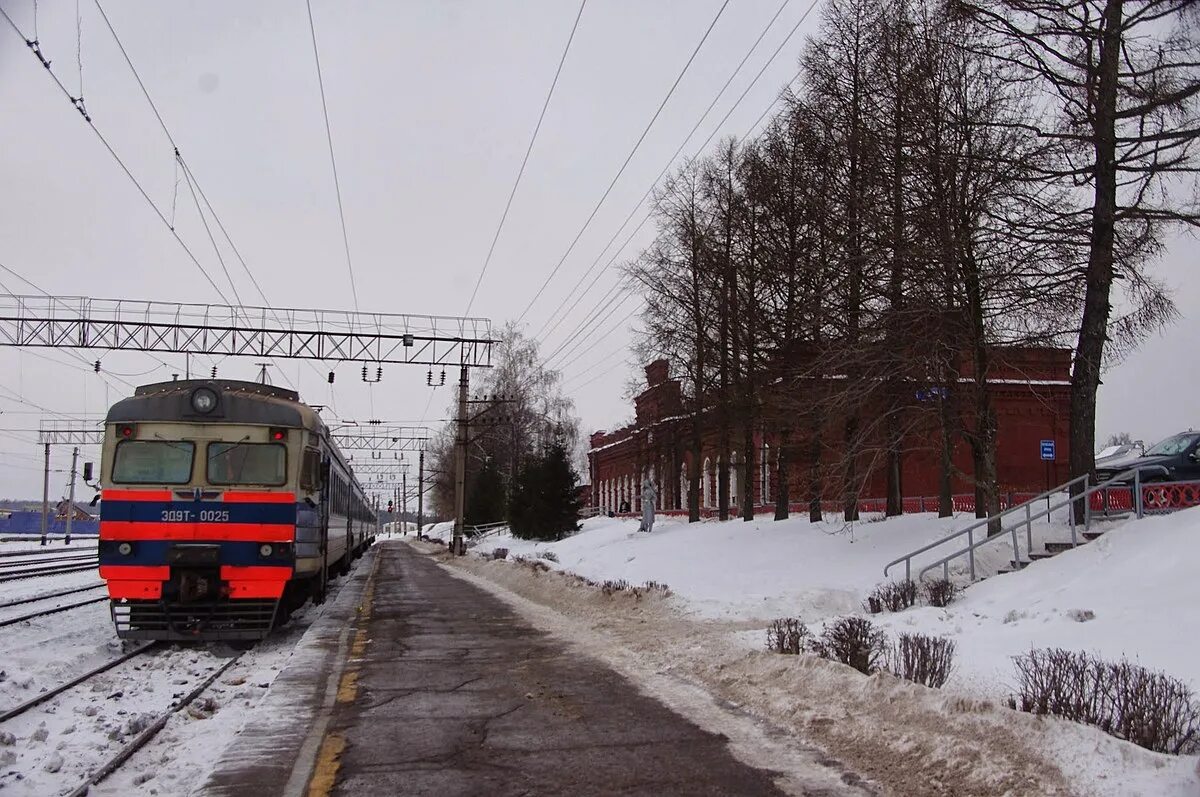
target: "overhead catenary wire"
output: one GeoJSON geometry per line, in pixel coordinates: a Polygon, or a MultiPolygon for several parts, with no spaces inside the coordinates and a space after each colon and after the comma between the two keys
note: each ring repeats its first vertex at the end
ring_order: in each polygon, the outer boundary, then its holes
{"type": "MultiPolygon", "coordinates": [[[[187,182],[206,232],[226,278],[244,315],[246,310],[205,217],[205,209],[214,222],[264,304],[279,324],[283,323],[213,205],[184,155],[112,22],[99,0],[92,0],[147,103],[173,151],[175,171],[170,225],[173,231],[175,222],[175,207],[181,173],[187,182]],[[199,201],[195,200],[198,193],[199,201]]],[[[284,372],[284,379],[292,388],[298,388],[284,372]]],[[[323,376],[310,361],[310,366],[318,376],[323,376]]],[[[209,358],[214,368],[225,358],[215,361],[209,358]]]]}
{"type": "Polygon", "coordinates": [[[580,22],[587,0],[581,0],[580,5],[545,99],[528,145],[483,264],[467,305],[464,315],[469,315],[489,266],[537,138],[580,22]]]}
{"type": "Polygon", "coordinates": [[[564,254],[553,268],[517,319],[519,324],[532,308],[559,271],[563,264],[585,232],[631,161],[677,88],[727,7],[731,0],[724,0],[696,46],[632,148],[599,200],[596,204],[564,254]]]}
{"type": "Polygon", "coordinates": [[[354,307],[358,312],[359,306],[344,209],[337,168],[327,103],[311,5],[311,0],[306,0],[307,12],[320,93],[323,115],[340,221],[354,307]]]}
{"type": "MultiPolygon", "coordinates": [[[[781,7],[738,66],[696,124],[632,210],[592,264],[551,315],[550,319],[554,317],[570,298],[578,286],[596,266],[608,248],[633,217],[641,206],[652,194],[655,188],[673,165],[675,160],[691,137],[749,57],[772,25],[782,9],[781,7]]],[[[758,71],[736,100],[691,157],[693,159],[700,156],[709,144],[744,100],[795,35],[817,5],[818,0],[812,0],[800,17],[758,71]]],[[[564,318],[569,316],[571,312],[594,286],[602,274],[610,268],[620,254],[645,223],[653,217],[652,209],[625,242],[613,255],[588,286],[567,311],[548,329],[543,325],[544,332],[540,332],[535,337],[540,339],[543,334],[549,335],[564,318]]],[[[768,113],[772,110],[795,80],[802,74],[802,70],[788,80],[781,92],[775,96],[741,138],[746,138],[755,130],[768,113]]],[[[579,333],[577,328],[572,335],[579,333]]]]}
{"type": "MultiPolygon", "coordinates": [[[[667,173],[692,137],[700,127],[753,54],[792,0],[784,0],[775,12],[709,104],[697,120],[674,153],[668,158],[666,164],[658,176],[654,179],[641,199],[634,205],[629,214],[603,248],[592,263],[562,300],[534,337],[539,340],[548,335],[570,314],[595,283],[596,279],[578,296],[573,304],[561,316],[559,313],[575,292],[596,267],[613,243],[625,228],[641,206],[651,195],[656,187],[667,173]]],[[[644,225],[645,220],[637,227],[638,231],[644,225]]]]}
{"type": "Polygon", "coordinates": [[[8,23],[14,33],[24,41],[35,54],[53,81],[81,115],[85,122],[141,195],[189,258],[192,263],[222,300],[229,305],[229,300],[183,239],[179,236],[159,207],[96,125],[88,113],[70,92],[50,67],[50,63],[41,53],[40,49],[33,40],[27,38],[5,10],[0,6],[0,14],[8,23]]]}
{"type": "MultiPolygon", "coordinates": [[[[722,127],[729,117],[747,95],[749,91],[794,35],[800,26],[808,17],[816,5],[817,0],[813,0],[787,36],[780,44],[772,55],[759,71],[752,82],[742,93],[705,141],[698,149],[694,158],[698,156],[722,127]]],[[[598,320],[605,316],[604,311],[613,302],[607,298],[621,287],[624,281],[619,281],[594,305],[597,309],[585,318],[551,356],[551,360],[559,353],[564,351],[564,345],[584,334],[589,334],[589,327],[593,327],[590,331],[591,335],[604,323],[596,324],[598,320]],[[608,300],[608,305],[603,304],[608,300]]],[[[766,116],[787,93],[792,85],[803,73],[802,67],[794,76],[790,78],[748,129],[742,138],[745,139],[756,130],[766,116]]],[[[565,354],[575,354],[569,361],[556,367],[560,370],[567,367],[596,345],[601,338],[593,339],[592,344],[579,351],[580,342],[565,350],[565,354]]],[[[613,256],[605,267],[589,285],[588,290],[595,284],[601,274],[609,268],[619,254],[628,244],[634,235],[632,235],[613,256]]],[[[639,307],[621,320],[602,337],[606,337],[624,325],[632,315],[640,310],[643,303],[639,303],[639,307]]],[[[640,222],[638,229],[652,217],[653,211],[640,222]]],[[[582,385],[578,385],[573,389],[577,390],[596,380],[592,379],[582,385]]],[[[614,369],[609,367],[606,372],[614,369]]]]}

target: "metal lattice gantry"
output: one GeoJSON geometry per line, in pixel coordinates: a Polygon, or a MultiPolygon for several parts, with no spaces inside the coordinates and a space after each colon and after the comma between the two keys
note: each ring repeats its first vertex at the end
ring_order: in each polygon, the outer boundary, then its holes
{"type": "Polygon", "coordinates": [[[428,427],[386,426],[353,426],[337,429],[331,432],[331,437],[342,450],[378,451],[424,451],[430,437],[428,427]]]}
{"type": "Polygon", "coordinates": [[[80,421],[56,421],[43,421],[38,430],[38,445],[100,446],[103,442],[104,432],[103,424],[99,422],[93,426],[80,421]]]}
{"type": "Polygon", "coordinates": [[[490,367],[493,341],[489,319],[306,309],[293,309],[71,297],[0,295],[0,345],[299,359],[370,364],[402,363],[435,366],[490,367]]]}

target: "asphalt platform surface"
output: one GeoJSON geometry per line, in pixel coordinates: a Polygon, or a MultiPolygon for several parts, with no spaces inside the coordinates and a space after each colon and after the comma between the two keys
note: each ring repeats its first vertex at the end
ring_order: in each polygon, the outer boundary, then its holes
{"type": "Polygon", "coordinates": [[[347,797],[367,795],[573,795],[780,795],[769,773],[743,765],[732,756],[722,738],[706,732],[637,690],[619,674],[533,628],[496,597],[441,570],[435,562],[403,545],[380,545],[366,650],[358,671],[355,699],[336,704],[327,730],[345,742],[330,793],[347,797]]]}

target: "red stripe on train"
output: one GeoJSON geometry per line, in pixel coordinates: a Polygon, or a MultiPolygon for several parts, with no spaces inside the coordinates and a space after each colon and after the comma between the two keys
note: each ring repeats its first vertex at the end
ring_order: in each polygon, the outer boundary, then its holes
{"type": "Polygon", "coordinates": [[[108,582],[108,592],[110,599],[125,599],[156,600],[162,597],[162,581],[124,580],[114,580],[108,582]]]}
{"type": "Polygon", "coordinates": [[[99,575],[102,579],[154,581],[163,581],[170,578],[170,567],[166,565],[100,565],[99,570],[99,575]]]}
{"type": "MultiPolygon", "coordinates": [[[[217,496],[215,500],[223,500],[230,503],[279,503],[288,504],[297,502],[295,494],[288,492],[227,491],[217,496]]],[[[102,492],[102,498],[112,500],[143,501],[179,501],[184,502],[192,500],[190,496],[181,498],[170,490],[149,490],[107,489],[102,492]]]]}
{"type": "Polygon", "coordinates": [[[102,491],[102,498],[112,500],[147,501],[170,501],[175,499],[172,490],[145,490],[123,489],[107,489],[102,491]]]}
{"type": "Polygon", "coordinates": [[[230,492],[223,493],[223,500],[228,503],[277,503],[290,504],[296,502],[296,497],[292,492],[230,492]]]}
{"type": "Polygon", "coordinates": [[[101,540],[125,540],[129,541],[150,540],[227,541],[273,542],[292,542],[295,535],[295,526],[291,524],[226,523],[187,523],[123,521],[101,520],[99,532],[101,540]]]}
{"type": "Polygon", "coordinates": [[[292,566],[247,566],[221,565],[220,570],[220,578],[227,581],[240,580],[269,581],[286,581],[292,577],[292,566]]]}

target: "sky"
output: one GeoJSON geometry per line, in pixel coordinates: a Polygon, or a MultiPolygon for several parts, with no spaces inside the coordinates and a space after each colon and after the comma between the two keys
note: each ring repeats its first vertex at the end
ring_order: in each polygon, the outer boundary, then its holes
{"type": "MultiPolygon", "coordinates": [[[[562,374],[586,429],[612,428],[632,416],[624,385],[639,370],[627,351],[636,297],[604,307],[605,322],[578,343],[558,349],[619,278],[617,268],[648,241],[649,224],[630,238],[645,212],[634,208],[680,148],[693,155],[708,136],[745,136],[795,76],[803,38],[818,26],[808,0],[732,0],[590,223],[588,219],[723,4],[720,0],[588,0],[472,312],[497,326],[517,318],[562,374]],[[551,323],[593,263],[601,275],[565,322],[551,323]],[[782,4],[778,18],[693,136],[690,132],[782,4]],[[770,57],[795,27],[797,31],[772,61],[770,57]],[[606,249],[632,211],[632,223],[606,249]]],[[[312,2],[358,304],[363,312],[464,315],[579,9],[575,1],[312,2]]],[[[354,308],[304,0],[169,2],[100,0],[187,164],[273,307],[354,308]]],[[[114,159],[18,36],[0,19],[0,263],[51,294],[200,303],[222,301],[114,159]]],[[[67,91],[82,94],[96,127],[226,295],[232,294],[168,140],[92,0],[59,0],[37,2],[37,39],[67,91]]],[[[135,385],[211,369],[209,358],[0,348],[0,496],[31,497],[41,494],[40,453],[32,431],[47,413],[97,417],[135,385]]],[[[1200,302],[1192,237],[1170,243],[1159,272],[1174,287],[1183,318],[1106,373],[1097,436],[1123,430],[1150,441],[1195,424],[1196,374],[1187,366],[1199,328],[1191,308],[1200,302]]],[[[440,422],[453,398],[453,372],[439,389],[428,388],[423,366],[388,366],[376,386],[362,383],[359,366],[281,362],[272,380],[297,385],[304,399],[343,419],[440,422]],[[332,366],[338,375],[332,389],[323,376],[332,366]]],[[[263,303],[225,242],[218,243],[233,283],[246,305],[263,303]]],[[[0,0],[25,36],[34,30],[34,0],[0,0]]],[[[259,372],[252,359],[216,361],[221,377],[251,379],[259,372]]],[[[52,492],[65,486],[69,449],[54,450],[52,492]]],[[[37,293],[13,274],[0,271],[0,292],[37,293]]]]}

